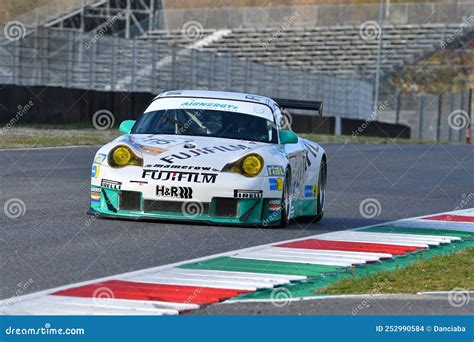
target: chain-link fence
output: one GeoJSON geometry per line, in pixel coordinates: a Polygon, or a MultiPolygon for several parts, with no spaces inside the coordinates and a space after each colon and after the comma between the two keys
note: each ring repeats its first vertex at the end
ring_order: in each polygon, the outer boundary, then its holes
{"type": "Polygon", "coordinates": [[[314,100],[324,100],[326,115],[363,119],[370,117],[373,87],[366,82],[358,79],[323,76],[299,69],[261,64],[227,55],[219,55],[212,52],[194,49],[178,48],[151,40],[127,39],[51,29],[40,29],[25,37],[0,45],[0,83],[31,86],[36,85],[46,85],[88,89],[118,91],[136,91],[157,93],[169,89],[207,89],[255,93],[272,97],[314,100]]]}
{"type": "MultiPolygon", "coordinates": [[[[257,28],[280,27],[282,23],[287,21],[289,16],[298,13],[298,19],[291,25],[300,27],[313,26],[356,25],[368,21],[379,21],[379,3],[367,4],[354,3],[353,4],[290,6],[247,7],[231,8],[218,7],[206,8],[167,9],[156,13],[156,17],[164,19],[168,29],[180,29],[187,21],[199,21],[204,28],[257,28]]],[[[474,1],[460,1],[459,2],[407,3],[386,3],[383,21],[387,24],[405,24],[438,23],[461,22],[464,17],[474,12],[474,1]]]]}
{"type": "Polygon", "coordinates": [[[393,123],[398,123],[408,125],[412,130],[411,135],[412,139],[431,141],[440,141],[461,142],[465,141],[466,129],[469,122],[469,91],[458,93],[445,92],[438,94],[406,93],[382,93],[379,104],[385,108],[380,113],[376,120],[393,123]]]}

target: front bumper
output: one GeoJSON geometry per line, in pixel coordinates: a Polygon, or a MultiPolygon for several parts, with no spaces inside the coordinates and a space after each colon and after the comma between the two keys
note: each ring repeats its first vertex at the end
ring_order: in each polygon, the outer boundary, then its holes
{"type": "Polygon", "coordinates": [[[158,220],[195,221],[212,223],[246,225],[273,225],[280,221],[280,210],[275,208],[280,205],[280,199],[270,199],[266,198],[254,199],[220,198],[214,198],[210,203],[206,203],[193,201],[153,201],[157,203],[147,204],[140,194],[133,194],[137,200],[135,208],[131,207],[129,202],[125,207],[121,206],[124,197],[128,196],[127,192],[108,189],[101,189],[100,200],[92,202],[88,214],[98,217],[123,218],[139,220],[145,219],[158,220]]]}
{"type": "MultiPolygon", "coordinates": [[[[92,178],[90,214],[100,217],[128,218],[137,220],[144,219],[190,221],[194,221],[225,224],[250,225],[272,225],[280,221],[280,213],[281,191],[276,189],[268,177],[245,178],[242,176],[220,173],[215,184],[189,184],[164,182],[147,180],[147,184],[138,184],[133,181],[136,177],[122,177],[109,168],[102,168],[100,177],[92,178]],[[184,187],[189,189],[188,185],[192,186],[192,196],[177,198],[156,195],[158,187],[163,195],[162,187],[184,187]],[[248,191],[255,191],[258,195],[248,195],[248,191]],[[236,179],[232,177],[239,177],[243,179],[236,179]],[[250,198],[241,198],[246,196],[250,198]]],[[[189,191],[184,193],[189,196],[189,191]]]]}

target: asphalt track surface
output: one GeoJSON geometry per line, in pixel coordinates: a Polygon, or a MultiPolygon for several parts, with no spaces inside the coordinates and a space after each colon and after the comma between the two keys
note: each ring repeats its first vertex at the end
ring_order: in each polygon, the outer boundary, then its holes
{"type": "MultiPolygon", "coordinates": [[[[0,151],[0,206],[12,198],[19,198],[26,204],[24,215],[14,220],[0,213],[0,299],[82,281],[161,265],[252,246],[410,217],[473,207],[474,203],[462,204],[465,195],[471,193],[474,182],[474,150],[472,146],[458,145],[375,145],[327,144],[328,162],[328,200],[324,220],[317,225],[294,223],[286,229],[265,229],[158,222],[138,222],[119,220],[95,220],[86,214],[89,204],[90,169],[96,147],[0,151]],[[365,198],[376,198],[381,204],[380,214],[373,218],[364,218],[359,211],[359,205],[365,198]]],[[[332,305],[321,306],[314,301],[301,302],[280,308],[267,304],[220,305],[197,311],[196,313],[222,314],[267,313],[305,314],[351,314],[353,303],[347,299],[332,299],[332,305]]],[[[423,306],[448,313],[453,309],[437,298],[424,298],[423,306]]],[[[399,298],[390,298],[384,307],[393,308],[385,314],[404,314],[397,309],[409,304],[399,298]],[[398,300],[398,307],[391,303],[398,300]]],[[[453,314],[463,314],[458,310],[453,314]]]]}

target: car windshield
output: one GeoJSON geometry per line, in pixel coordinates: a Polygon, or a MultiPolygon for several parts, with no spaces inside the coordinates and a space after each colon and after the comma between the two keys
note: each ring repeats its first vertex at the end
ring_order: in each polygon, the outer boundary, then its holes
{"type": "Polygon", "coordinates": [[[242,113],[214,110],[192,109],[169,109],[148,112],[143,114],[136,123],[131,134],[166,134],[217,137],[224,138],[254,141],[272,143],[277,143],[277,133],[275,128],[271,121],[261,117],[242,113]]]}

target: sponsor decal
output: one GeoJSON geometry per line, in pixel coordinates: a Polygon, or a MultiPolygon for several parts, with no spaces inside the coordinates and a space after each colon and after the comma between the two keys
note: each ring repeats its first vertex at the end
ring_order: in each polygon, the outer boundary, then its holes
{"type": "Polygon", "coordinates": [[[116,190],[120,190],[121,188],[122,183],[117,181],[110,180],[104,179],[102,179],[101,186],[104,188],[112,189],[116,190]]]}
{"type": "Polygon", "coordinates": [[[149,183],[146,181],[139,181],[131,180],[130,183],[135,183],[141,186],[141,185],[145,185],[149,183]]]}
{"type": "Polygon", "coordinates": [[[215,183],[217,175],[216,173],[185,172],[169,171],[161,170],[157,171],[151,170],[143,170],[142,178],[149,178],[154,180],[169,181],[187,182],[200,183],[215,183]]]}
{"type": "Polygon", "coordinates": [[[148,164],[143,168],[147,169],[151,169],[155,168],[160,169],[164,168],[165,169],[174,169],[193,170],[212,171],[219,172],[219,170],[211,167],[201,166],[196,166],[180,165],[160,164],[148,164]]]}
{"type": "Polygon", "coordinates": [[[304,196],[307,197],[317,197],[318,187],[317,185],[305,185],[304,192],[304,196]]]}
{"type": "Polygon", "coordinates": [[[164,152],[168,151],[168,149],[159,147],[154,147],[138,145],[141,152],[152,155],[158,155],[164,152]]]}
{"type": "Polygon", "coordinates": [[[99,165],[103,163],[105,160],[107,156],[106,154],[99,154],[95,157],[94,162],[94,163],[99,164],[99,165]]]}
{"type": "Polygon", "coordinates": [[[239,198],[262,198],[263,196],[263,191],[261,190],[234,190],[234,197],[239,198]]]}
{"type": "Polygon", "coordinates": [[[159,197],[175,198],[188,199],[192,199],[193,190],[191,187],[175,186],[167,187],[158,185],[156,189],[156,195],[159,197]]]}
{"type": "Polygon", "coordinates": [[[295,156],[291,156],[289,161],[290,161],[291,168],[292,172],[292,178],[291,176],[292,184],[293,188],[300,193],[302,192],[302,185],[303,187],[302,180],[304,179],[305,173],[307,169],[307,165],[304,156],[302,157],[304,158],[299,158],[295,156]]]}
{"type": "Polygon", "coordinates": [[[184,107],[199,108],[220,109],[234,111],[238,110],[238,106],[237,106],[233,104],[217,103],[211,103],[196,101],[186,101],[179,106],[184,107]]]}
{"type": "Polygon", "coordinates": [[[269,211],[272,213],[276,212],[280,212],[281,210],[281,200],[277,199],[279,200],[270,200],[269,203],[269,211]]]}
{"type": "Polygon", "coordinates": [[[283,188],[283,179],[281,178],[269,178],[269,189],[272,190],[276,190],[281,191],[283,188]]]}
{"type": "Polygon", "coordinates": [[[267,168],[268,176],[283,176],[285,175],[284,170],[282,166],[274,165],[268,165],[267,168]]]}
{"type": "Polygon", "coordinates": [[[176,142],[176,140],[169,139],[156,137],[152,136],[150,136],[145,138],[141,141],[148,143],[154,144],[157,145],[167,145],[176,142]]]}
{"type": "Polygon", "coordinates": [[[98,177],[100,173],[100,166],[95,164],[92,167],[91,174],[91,178],[98,178],[98,177]]]}
{"type": "Polygon", "coordinates": [[[270,200],[269,203],[269,208],[268,208],[270,217],[271,216],[275,216],[281,213],[281,200],[277,199],[274,200],[270,200]]]}
{"type": "Polygon", "coordinates": [[[99,187],[91,186],[91,192],[100,193],[102,191],[101,187],[99,187]]]}
{"type": "Polygon", "coordinates": [[[97,203],[101,201],[100,200],[101,194],[99,193],[91,193],[91,202],[97,203]]]}
{"type": "Polygon", "coordinates": [[[160,158],[163,161],[167,163],[173,164],[176,159],[184,160],[203,155],[213,154],[219,152],[225,152],[251,149],[250,147],[240,144],[235,145],[226,145],[214,146],[202,148],[190,149],[185,152],[181,152],[160,158]]]}

